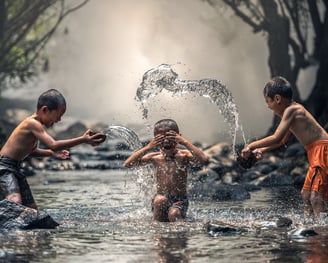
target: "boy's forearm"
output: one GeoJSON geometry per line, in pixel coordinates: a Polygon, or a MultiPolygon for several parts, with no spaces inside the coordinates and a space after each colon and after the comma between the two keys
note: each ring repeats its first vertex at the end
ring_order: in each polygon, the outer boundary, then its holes
{"type": "Polygon", "coordinates": [[[74,147],[81,144],[86,143],[86,141],[84,137],[82,136],[74,138],[73,139],[61,140],[54,141],[48,145],[47,145],[51,150],[56,151],[64,150],[70,148],[74,147]]]}
{"type": "Polygon", "coordinates": [[[142,157],[150,150],[148,146],[145,146],[132,154],[124,163],[125,166],[129,168],[134,166],[138,166],[138,165],[140,162],[142,157]]]}
{"type": "Polygon", "coordinates": [[[208,162],[208,158],[204,152],[200,149],[194,145],[190,142],[186,140],[184,140],[184,145],[193,155],[196,160],[202,165],[206,165],[208,162]]]}
{"type": "Polygon", "coordinates": [[[45,157],[52,156],[53,152],[51,149],[44,149],[38,148],[29,155],[32,157],[45,157]]]}

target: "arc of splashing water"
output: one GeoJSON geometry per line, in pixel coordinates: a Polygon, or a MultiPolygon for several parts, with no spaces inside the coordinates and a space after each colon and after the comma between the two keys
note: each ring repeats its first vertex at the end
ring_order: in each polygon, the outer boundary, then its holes
{"type": "Polygon", "coordinates": [[[132,150],[136,150],[141,148],[142,147],[142,143],[139,138],[137,134],[132,130],[122,126],[116,126],[112,125],[114,126],[109,126],[106,130],[102,131],[109,137],[118,137],[124,139],[124,140],[129,146],[132,150]]]}
{"type": "Polygon", "coordinates": [[[143,117],[148,118],[148,111],[146,104],[148,99],[157,95],[163,90],[166,90],[175,94],[186,94],[191,92],[195,92],[199,95],[210,99],[212,103],[217,104],[219,111],[229,126],[233,145],[233,153],[235,156],[235,148],[237,133],[240,129],[245,143],[245,137],[241,127],[239,124],[239,117],[238,110],[231,92],[219,80],[213,79],[191,80],[182,80],[178,79],[178,74],[173,71],[170,65],[166,64],[162,64],[156,68],[151,69],[144,74],[142,81],[136,92],[136,99],[141,102],[141,108],[143,112],[143,117]]]}

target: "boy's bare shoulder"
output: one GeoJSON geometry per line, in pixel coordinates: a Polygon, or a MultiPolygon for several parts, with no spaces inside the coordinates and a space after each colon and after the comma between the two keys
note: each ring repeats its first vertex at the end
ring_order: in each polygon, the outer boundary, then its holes
{"type": "Polygon", "coordinates": [[[305,115],[305,114],[307,111],[304,106],[298,103],[292,103],[291,105],[286,108],[283,115],[287,116],[300,115],[305,115]]]}
{"type": "Polygon", "coordinates": [[[43,127],[41,123],[32,116],[29,116],[21,122],[19,126],[17,128],[27,129],[33,131],[31,130],[39,129],[43,129],[43,127]]]}

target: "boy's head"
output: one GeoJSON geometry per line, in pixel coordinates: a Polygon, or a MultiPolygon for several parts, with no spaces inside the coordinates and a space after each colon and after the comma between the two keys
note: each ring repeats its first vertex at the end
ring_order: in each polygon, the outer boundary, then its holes
{"type": "Polygon", "coordinates": [[[160,133],[163,133],[164,130],[168,131],[171,130],[176,131],[174,132],[179,133],[179,129],[177,124],[174,120],[170,119],[163,119],[155,123],[154,128],[154,135],[156,135],[160,133]]]}
{"type": "Polygon", "coordinates": [[[173,131],[179,134],[179,129],[177,124],[174,120],[170,119],[163,119],[154,124],[154,136],[159,135],[164,135],[164,137],[160,147],[163,150],[167,152],[169,152],[173,150],[175,150],[177,143],[173,140],[172,140],[167,137],[166,136],[168,132],[173,131]]]}
{"type": "Polygon", "coordinates": [[[293,91],[291,85],[285,78],[278,76],[273,78],[265,85],[265,86],[263,91],[264,95],[269,97],[272,99],[273,99],[275,95],[279,95],[283,97],[288,99],[292,99],[293,95],[293,91]]]}
{"type": "Polygon", "coordinates": [[[59,122],[61,119],[66,110],[66,103],[65,99],[62,94],[58,91],[54,89],[50,89],[40,95],[37,104],[37,111],[38,117],[42,124],[46,126],[47,128],[51,127],[55,123],[59,122]]]}
{"type": "Polygon", "coordinates": [[[40,95],[37,104],[37,109],[39,110],[41,107],[46,106],[50,111],[55,110],[56,110],[60,107],[64,107],[66,110],[66,101],[63,95],[58,91],[54,89],[49,89],[51,90],[46,91],[40,95]]]}

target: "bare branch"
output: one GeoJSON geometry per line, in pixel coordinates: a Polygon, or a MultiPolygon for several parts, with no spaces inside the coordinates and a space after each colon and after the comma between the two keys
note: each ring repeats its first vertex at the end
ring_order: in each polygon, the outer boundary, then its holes
{"type": "Polygon", "coordinates": [[[263,21],[259,23],[254,22],[249,16],[240,9],[238,4],[234,3],[236,2],[232,0],[222,0],[223,2],[229,6],[234,11],[237,16],[241,18],[244,22],[252,27],[254,32],[256,33],[262,30],[266,31],[265,30],[265,26],[263,22],[263,21]]]}

